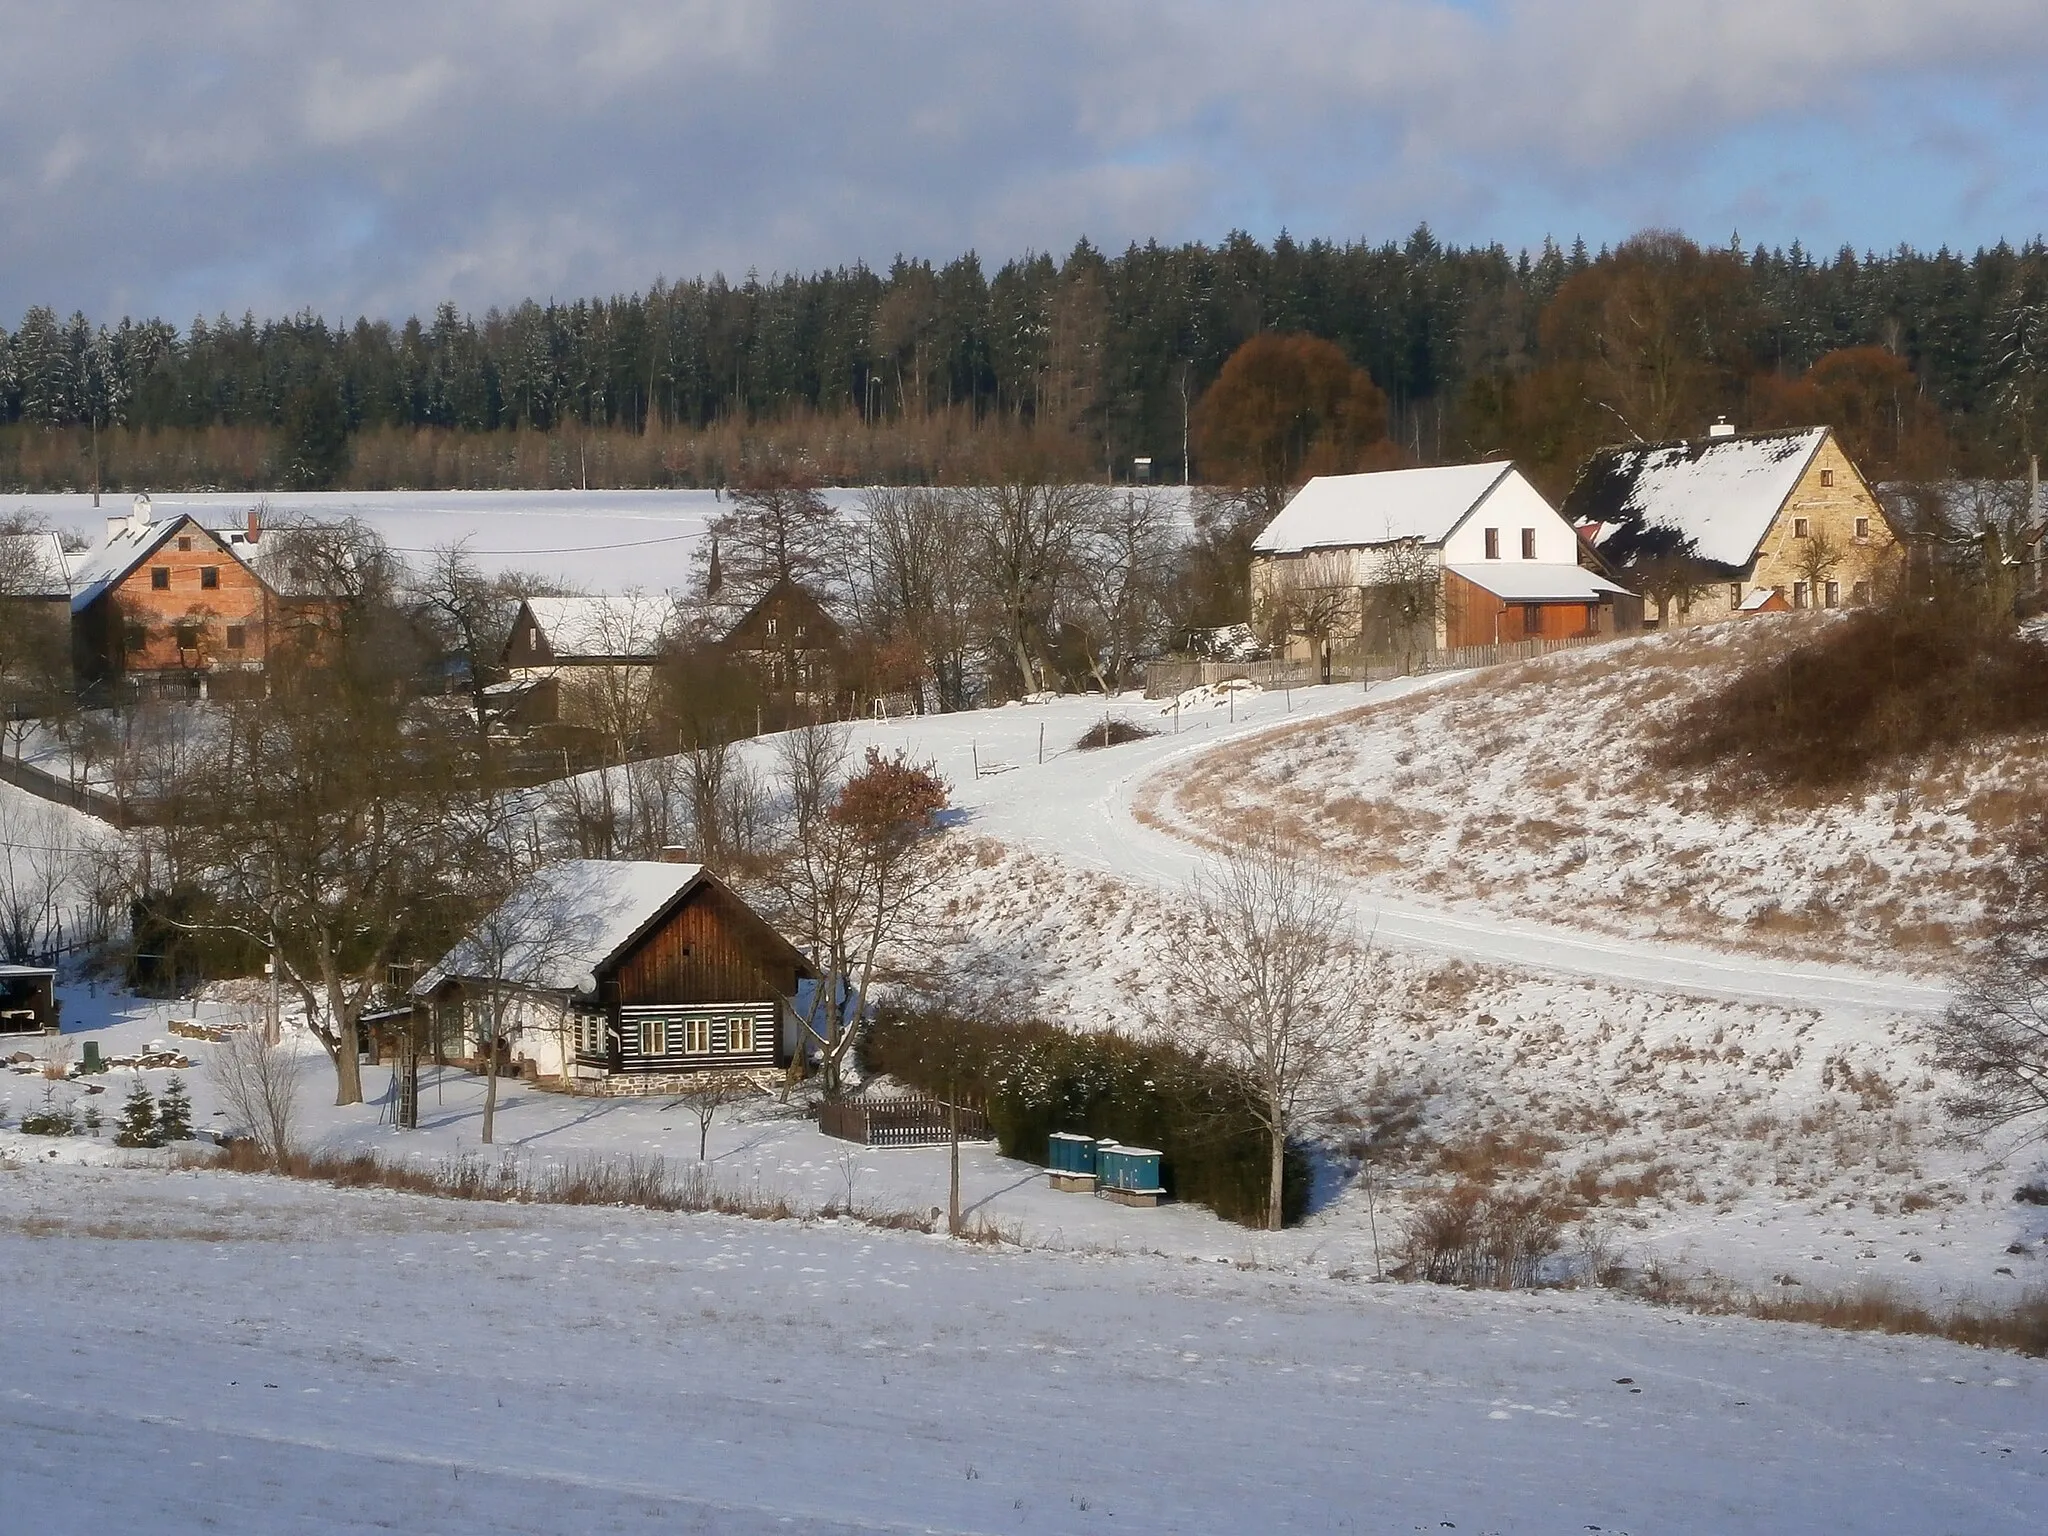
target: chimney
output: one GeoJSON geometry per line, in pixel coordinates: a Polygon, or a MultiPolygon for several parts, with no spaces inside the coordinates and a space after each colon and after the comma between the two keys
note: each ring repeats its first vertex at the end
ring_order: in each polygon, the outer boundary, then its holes
{"type": "Polygon", "coordinates": [[[1707,434],[1710,439],[1723,439],[1735,436],[1737,430],[1734,425],[1729,422],[1724,415],[1716,419],[1714,423],[1709,426],[1707,434]]]}
{"type": "Polygon", "coordinates": [[[668,845],[661,849],[658,856],[658,862],[674,864],[692,864],[698,862],[691,849],[679,845],[668,845]]]}
{"type": "Polygon", "coordinates": [[[262,509],[260,504],[250,508],[247,515],[247,543],[251,545],[257,544],[261,536],[262,509]]]}
{"type": "Polygon", "coordinates": [[[129,528],[138,533],[147,529],[153,520],[153,512],[151,500],[147,493],[137,495],[134,499],[128,522],[129,528]]]}

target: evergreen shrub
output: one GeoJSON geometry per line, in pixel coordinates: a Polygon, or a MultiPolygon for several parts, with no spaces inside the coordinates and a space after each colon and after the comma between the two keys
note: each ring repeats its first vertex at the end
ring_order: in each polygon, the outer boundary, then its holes
{"type": "Polygon", "coordinates": [[[137,1074],[115,1128],[114,1143],[122,1147],[156,1147],[162,1145],[158,1132],[155,1102],[147,1086],[137,1074]]]}
{"type": "Polygon", "coordinates": [[[178,1141],[194,1140],[195,1136],[191,1121],[191,1104],[188,1093],[179,1075],[172,1074],[156,1103],[156,1134],[160,1145],[178,1141]]]}
{"type": "MultiPolygon", "coordinates": [[[[1162,1185],[1176,1199],[1202,1204],[1228,1220],[1256,1228],[1264,1224],[1268,1141],[1242,1083],[1220,1064],[1167,1042],[1141,1042],[1111,1033],[1079,1034],[1042,1022],[993,1025],[937,1011],[891,1011],[877,1020],[862,1043],[862,1062],[870,1073],[885,1073],[923,1092],[980,1104],[1005,1155],[1044,1166],[1052,1132],[1078,1133],[1158,1150],[1162,1155],[1162,1185]]],[[[1288,1149],[1282,1207],[1290,1224],[1305,1211],[1310,1182],[1308,1161],[1299,1148],[1288,1149]]]]}
{"type": "Polygon", "coordinates": [[[54,1084],[46,1084],[40,1106],[35,1112],[23,1116],[19,1129],[25,1134],[63,1137],[75,1134],[78,1129],[75,1106],[68,1100],[60,1101],[55,1098],[54,1084]]]}

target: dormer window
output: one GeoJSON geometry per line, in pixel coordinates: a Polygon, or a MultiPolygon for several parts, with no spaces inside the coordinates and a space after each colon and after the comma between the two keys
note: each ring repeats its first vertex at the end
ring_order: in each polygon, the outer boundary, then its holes
{"type": "Polygon", "coordinates": [[[1484,550],[1485,558],[1489,560],[1496,560],[1500,558],[1500,536],[1498,528],[1485,528],[1484,533],[1484,550]]]}

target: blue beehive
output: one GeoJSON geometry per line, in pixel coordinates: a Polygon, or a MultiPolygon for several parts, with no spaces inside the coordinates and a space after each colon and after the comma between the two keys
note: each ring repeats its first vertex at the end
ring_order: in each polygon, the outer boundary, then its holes
{"type": "Polygon", "coordinates": [[[1106,1141],[1098,1145],[1096,1156],[1097,1193],[1123,1203],[1139,1205],[1156,1205],[1165,1194],[1161,1183],[1161,1153],[1157,1150],[1125,1146],[1106,1141]]]}
{"type": "Polygon", "coordinates": [[[1096,1171],[1096,1143],[1093,1138],[1073,1133],[1058,1132],[1050,1135],[1049,1142],[1048,1168],[1055,1172],[1073,1175],[1093,1175],[1096,1171]]]}

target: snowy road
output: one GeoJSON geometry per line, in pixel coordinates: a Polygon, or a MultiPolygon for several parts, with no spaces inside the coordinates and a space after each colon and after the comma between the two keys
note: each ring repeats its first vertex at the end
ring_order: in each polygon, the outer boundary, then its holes
{"type": "MultiPolygon", "coordinates": [[[[1204,857],[1194,844],[1139,822],[1132,802],[1147,780],[1223,743],[1445,683],[1450,677],[1396,680],[1365,692],[1349,684],[1264,695],[1230,714],[1214,709],[1175,720],[1155,702],[1118,701],[1108,711],[1163,731],[1155,738],[1094,752],[1061,752],[1105,712],[1102,704],[1080,700],[860,726],[860,739],[937,758],[976,830],[1113,875],[1174,887],[1186,881],[1204,857]],[[975,763],[1000,765],[1002,771],[976,779],[975,763]],[[1047,761],[1037,761],[1041,730],[1047,761]]],[[[1946,1004],[1946,989],[1921,979],[1577,931],[1472,909],[1452,909],[1366,888],[1357,901],[1358,922],[1382,943],[1511,967],[1603,979],[1646,988],[1737,1001],[1889,1013],[1936,1013],[1946,1004]]]]}
{"type": "Polygon", "coordinates": [[[570,1532],[1551,1532],[2025,1532],[2048,1522],[2048,1381],[2039,1362],[1941,1345],[1691,1317],[1582,1294],[1493,1295],[1280,1276],[1151,1257],[1078,1259],[844,1228],[589,1209],[481,1207],[207,1175],[31,1168],[0,1175],[0,1270],[10,1277],[0,1428],[9,1449],[0,1525],[24,1530],[570,1532]]]}

